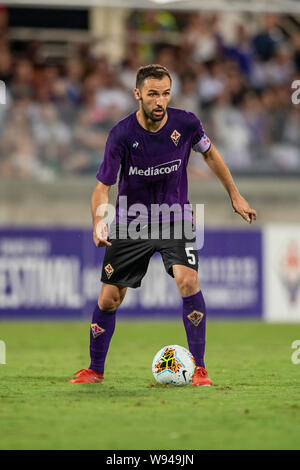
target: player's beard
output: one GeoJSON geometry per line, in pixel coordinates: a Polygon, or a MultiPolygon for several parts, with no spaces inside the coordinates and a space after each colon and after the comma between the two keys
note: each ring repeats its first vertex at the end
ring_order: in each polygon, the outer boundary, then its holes
{"type": "Polygon", "coordinates": [[[145,107],[143,103],[143,99],[141,97],[141,102],[142,110],[146,118],[151,120],[153,122],[158,122],[162,120],[163,120],[164,116],[165,116],[166,112],[162,107],[158,107],[149,112],[149,111],[145,109],[145,107]],[[161,115],[157,116],[153,113],[155,113],[155,111],[162,111],[161,115]]]}

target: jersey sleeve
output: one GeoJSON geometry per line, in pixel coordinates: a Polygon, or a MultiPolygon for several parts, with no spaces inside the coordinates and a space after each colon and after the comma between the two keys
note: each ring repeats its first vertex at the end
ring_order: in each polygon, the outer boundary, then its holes
{"type": "Polygon", "coordinates": [[[101,182],[108,185],[112,185],[116,183],[119,170],[122,159],[123,153],[122,145],[118,141],[118,140],[112,131],[111,131],[106,142],[103,162],[102,162],[96,175],[96,178],[101,182]]]}
{"type": "Polygon", "coordinates": [[[210,140],[205,133],[201,121],[195,116],[196,129],[193,136],[192,143],[192,147],[194,151],[198,152],[203,153],[207,152],[210,148],[211,146],[211,142],[210,140]]]}

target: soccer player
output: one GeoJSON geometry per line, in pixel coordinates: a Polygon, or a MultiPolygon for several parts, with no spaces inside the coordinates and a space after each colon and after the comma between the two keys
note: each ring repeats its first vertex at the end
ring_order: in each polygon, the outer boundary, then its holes
{"type": "Polygon", "coordinates": [[[198,254],[195,241],[195,233],[192,210],[183,210],[190,207],[188,199],[187,166],[191,149],[201,153],[208,165],[227,190],[234,210],[249,223],[256,219],[256,211],[250,208],[246,200],[241,196],[221,155],[205,134],[201,122],[193,113],[169,107],[172,80],[167,68],[157,64],[152,64],[140,68],[137,73],[134,95],[139,104],[138,110],[126,117],[113,127],[107,140],[104,159],[97,174],[98,181],[91,198],[93,222],[93,239],[97,247],[106,247],[101,279],[102,285],[92,319],[90,333],[90,368],[78,371],[70,383],[101,383],[104,378],[104,363],[115,327],[116,313],[125,296],[128,287],[137,288],[146,272],[149,261],[154,252],[160,252],[167,273],[175,278],[182,300],[183,323],[186,331],[188,345],[197,365],[192,384],[198,386],[211,386],[212,382],[205,368],[204,358],[206,325],[206,307],[198,278],[198,254]],[[102,208],[107,206],[110,187],[116,183],[120,169],[115,223],[109,233],[102,208]],[[151,209],[163,204],[175,208],[167,222],[161,215],[151,209]],[[145,224],[132,225],[141,232],[139,238],[130,236],[128,228],[143,216],[145,224]],[[185,229],[179,239],[175,231],[184,223],[191,229],[187,234],[185,229]],[[145,210],[139,219],[133,205],[138,203],[145,210]],[[170,237],[164,237],[164,228],[169,223],[170,237]],[[157,232],[153,236],[151,229],[157,227],[157,232]],[[122,206],[126,197],[127,211],[122,206]]]}

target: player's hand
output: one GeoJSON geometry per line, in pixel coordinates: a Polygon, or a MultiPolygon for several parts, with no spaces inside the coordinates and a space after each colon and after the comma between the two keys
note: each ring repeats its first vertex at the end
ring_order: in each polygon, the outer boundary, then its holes
{"type": "Polygon", "coordinates": [[[256,220],[257,214],[255,210],[251,208],[250,207],[247,201],[241,196],[238,196],[232,200],[232,204],[234,211],[242,216],[244,220],[251,224],[253,220],[256,220]]]}
{"type": "Polygon", "coordinates": [[[93,235],[93,239],[96,246],[99,247],[107,246],[111,246],[111,244],[108,240],[108,229],[106,224],[100,220],[101,221],[95,221],[94,226],[93,235]]]}

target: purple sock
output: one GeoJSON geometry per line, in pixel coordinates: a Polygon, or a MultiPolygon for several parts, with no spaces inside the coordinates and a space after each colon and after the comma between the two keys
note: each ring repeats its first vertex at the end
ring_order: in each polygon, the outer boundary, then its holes
{"type": "Polygon", "coordinates": [[[189,349],[194,357],[197,366],[201,366],[205,368],[204,358],[205,346],[206,324],[206,308],[204,299],[201,290],[197,293],[187,297],[183,297],[183,322],[185,327],[189,349]]]}
{"type": "Polygon", "coordinates": [[[111,339],[114,332],[116,319],[116,311],[107,311],[101,310],[97,304],[94,311],[91,325],[90,338],[90,352],[91,362],[89,368],[101,374],[105,373],[104,372],[104,365],[110,342],[111,339]]]}

